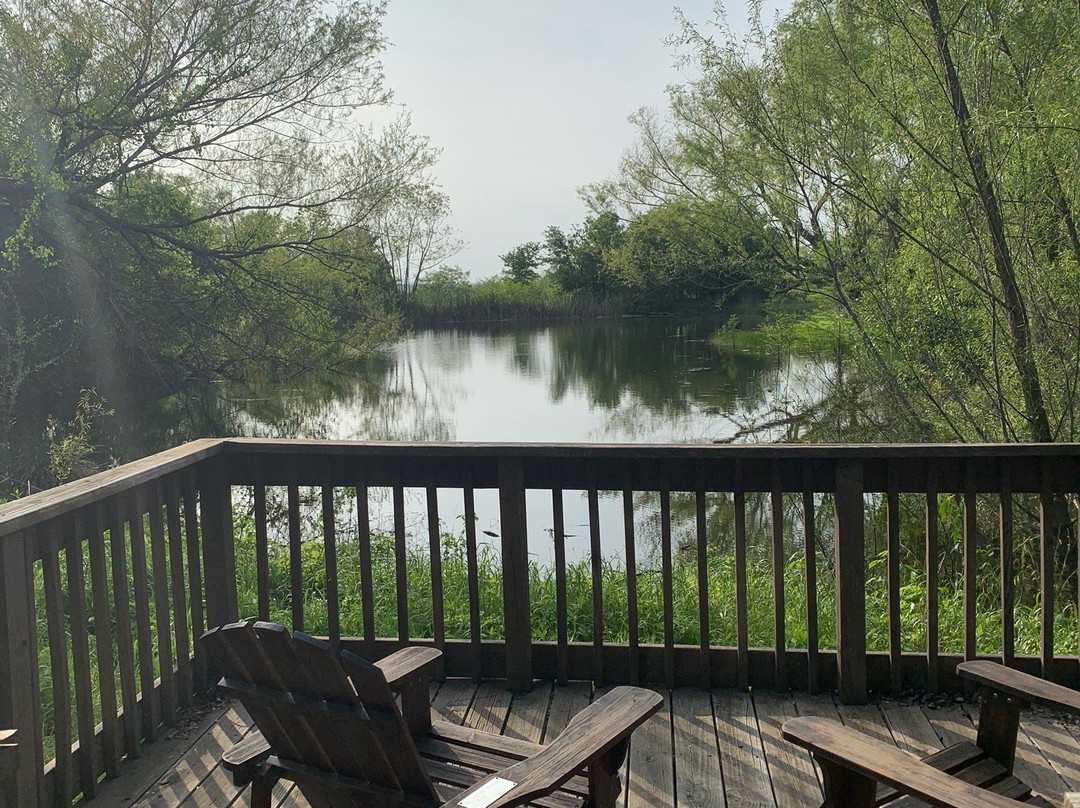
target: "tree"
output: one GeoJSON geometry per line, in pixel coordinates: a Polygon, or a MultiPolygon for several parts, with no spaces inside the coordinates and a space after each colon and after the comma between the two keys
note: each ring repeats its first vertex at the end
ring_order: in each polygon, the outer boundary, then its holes
{"type": "Polygon", "coordinates": [[[400,189],[374,216],[373,231],[384,258],[401,307],[407,308],[423,275],[460,252],[464,245],[446,221],[450,211],[448,197],[429,181],[423,180],[400,189]]]}
{"type": "Polygon", "coordinates": [[[623,235],[623,227],[618,216],[612,212],[602,212],[587,217],[581,226],[573,228],[568,235],[554,225],[545,230],[544,260],[556,282],[566,291],[583,293],[595,300],[599,300],[619,289],[620,282],[604,258],[612,251],[616,249],[623,235]]]}
{"type": "Polygon", "coordinates": [[[500,259],[505,267],[504,273],[506,277],[515,282],[526,284],[536,280],[539,276],[537,270],[541,262],[540,258],[541,246],[538,242],[526,242],[501,255],[500,259]]]}
{"type": "Polygon", "coordinates": [[[137,380],[175,387],[188,379],[329,363],[362,351],[393,331],[393,315],[383,294],[384,266],[369,237],[373,215],[427,170],[432,160],[428,141],[411,133],[407,117],[379,129],[358,125],[358,112],[390,101],[377,57],[385,42],[379,28],[384,5],[376,0],[178,0],[164,4],[138,0],[0,0],[0,413],[0,449],[17,431],[38,430],[33,419],[15,417],[37,398],[53,408],[66,397],[71,408],[80,388],[96,388],[107,400],[137,380]]]}
{"type": "Polygon", "coordinates": [[[639,145],[628,155],[618,178],[603,189],[622,205],[655,205],[673,197],[730,202],[748,224],[783,235],[766,243],[782,252],[794,284],[843,311],[859,341],[852,368],[865,392],[848,411],[846,428],[888,429],[865,437],[964,440],[1057,440],[1077,437],[1075,368],[1080,360],[1080,240],[1073,210],[1080,174],[1074,158],[1077,139],[1072,105],[1080,92],[1074,57],[1078,21],[1045,4],[922,1],[918,8],[888,0],[802,0],[768,36],[760,29],[745,42],[721,26],[717,34],[685,24],[680,45],[700,70],[701,79],[672,91],[669,119],[638,115],[639,145]]]}

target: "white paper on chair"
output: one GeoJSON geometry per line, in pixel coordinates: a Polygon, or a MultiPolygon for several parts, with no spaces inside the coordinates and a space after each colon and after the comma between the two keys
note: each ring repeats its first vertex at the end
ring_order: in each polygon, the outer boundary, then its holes
{"type": "Polygon", "coordinates": [[[457,804],[463,808],[485,808],[515,787],[517,783],[499,777],[495,777],[457,804]]]}

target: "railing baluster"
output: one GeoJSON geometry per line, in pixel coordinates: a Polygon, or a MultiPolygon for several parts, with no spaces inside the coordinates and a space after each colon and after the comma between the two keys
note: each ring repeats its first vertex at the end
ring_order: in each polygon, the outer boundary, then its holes
{"type": "Polygon", "coordinates": [[[268,621],[270,613],[269,594],[269,543],[268,534],[266,492],[261,464],[255,467],[255,482],[253,487],[255,539],[257,606],[257,612],[260,620],[268,621]]]}
{"type": "MultiPolygon", "coordinates": [[[[628,620],[628,644],[630,684],[638,684],[640,680],[639,616],[638,611],[635,528],[632,486],[628,480],[623,491],[623,513],[626,561],[628,620]]],[[[564,574],[564,600],[565,598],[565,572],[564,574]]]]}
{"type": "Polygon", "coordinates": [[[707,689],[712,686],[710,643],[709,597],[708,542],[706,510],[706,498],[704,474],[699,465],[696,471],[696,545],[699,631],[700,677],[701,686],[707,689]]]}
{"type": "Polygon", "coordinates": [[[787,685],[786,637],[785,624],[785,563],[783,521],[784,516],[783,497],[779,464],[774,461],[771,472],[772,480],[771,503],[774,620],[774,682],[777,689],[785,689],[787,685]]]}
{"type": "Polygon", "coordinates": [[[664,656],[665,683],[670,687],[674,687],[675,677],[674,631],[673,573],[670,488],[666,470],[661,470],[660,506],[661,526],[661,546],[663,605],[664,656]]]}
{"type": "Polygon", "coordinates": [[[976,614],[977,596],[976,587],[977,565],[977,524],[975,482],[975,464],[970,460],[965,463],[963,532],[964,564],[964,656],[967,661],[976,657],[976,614]]]}
{"type": "Polygon", "coordinates": [[[499,503],[502,555],[504,616],[507,686],[516,691],[526,691],[532,688],[532,645],[528,561],[526,507],[524,464],[520,459],[503,457],[498,462],[499,503]]]}
{"type": "Polygon", "coordinates": [[[1015,619],[1014,596],[1015,589],[1013,555],[1014,546],[1013,501],[1011,478],[1008,461],[1003,461],[1000,466],[999,535],[1000,545],[1001,585],[1000,598],[1002,618],[1002,664],[1011,667],[1014,661],[1015,649],[1015,619]]]}
{"type": "Polygon", "coordinates": [[[164,486],[166,503],[166,527],[168,543],[172,598],[173,620],[177,666],[177,706],[187,706],[192,695],[191,648],[189,631],[180,509],[179,477],[173,476],[166,481],[164,486]]]}
{"type": "Polygon", "coordinates": [[[471,661],[470,666],[473,682],[480,682],[482,677],[482,659],[481,628],[477,550],[475,495],[468,473],[463,494],[465,517],[466,554],[470,619],[470,651],[471,661]]]}
{"type": "Polygon", "coordinates": [[[397,601],[397,623],[398,637],[401,642],[408,642],[410,634],[408,608],[407,549],[405,523],[404,489],[400,482],[395,482],[393,489],[393,514],[395,545],[396,591],[397,601]]]}
{"type": "Polygon", "coordinates": [[[733,494],[735,541],[736,611],[737,637],[737,684],[740,689],[745,690],[749,688],[748,614],[746,510],[742,464],[740,460],[735,460],[733,494]]]}
{"type": "Polygon", "coordinates": [[[602,581],[602,553],[600,535],[598,492],[596,488],[590,488],[587,492],[590,530],[590,543],[593,613],[593,674],[594,682],[597,687],[603,686],[604,680],[603,649],[604,643],[604,627],[602,581]]]}
{"type": "Polygon", "coordinates": [[[557,639],[556,658],[556,679],[559,684],[565,684],[568,680],[568,631],[565,533],[563,493],[562,488],[553,488],[552,493],[554,558],[555,570],[557,639]]]}
{"type": "Polygon", "coordinates": [[[153,573],[155,613],[158,649],[158,666],[161,685],[159,702],[161,721],[169,727],[174,723],[177,699],[175,689],[174,665],[172,651],[169,591],[169,572],[167,564],[160,480],[153,483],[149,519],[152,569],[153,573]]]}
{"type": "Polygon", "coordinates": [[[294,481],[287,485],[288,529],[290,568],[290,589],[292,626],[293,630],[304,630],[304,592],[303,579],[299,487],[294,481]]]}
{"type": "Polygon", "coordinates": [[[899,694],[903,688],[902,677],[901,616],[900,585],[900,528],[898,472],[894,463],[889,463],[887,470],[887,487],[886,498],[887,520],[887,570],[889,638],[890,684],[892,694],[899,694]]]}
{"type": "Polygon", "coordinates": [[[810,693],[818,693],[820,689],[820,672],[818,624],[817,559],[817,538],[814,495],[811,468],[808,463],[803,466],[803,515],[807,626],[807,687],[810,693]]]}
{"type": "Polygon", "coordinates": [[[1041,611],[1040,618],[1041,677],[1052,680],[1054,657],[1054,615],[1055,603],[1054,580],[1054,537],[1051,522],[1052,505],[1048,462],[1043,459],[1040,472],[1040,519],[1039,523],[1040,545],[1040,601],[1041,611]]]}
{"type": "Polygon", "coordinates": [[[84,799],[91,799],[97,794],[97,775],[101,772],[95,740],[95,721],[93,697],[93,682],[89,646],[89,632],[85,630],[88,625],[83,550],[82,545],[86,538],[86,529],[84,520],[76,519],[73,523],[74,540],[69,542],[66,549],[67,586],[70,620],[72,626],[84,629],[71,631],[71,650],[79,746],[79,787],[84,799]]]}
{"type": "MultiPolygon", "coordinates": [[[[42,565],[46,628],[50,655],[53,720],[54,758],[53,802],[57,805],[69,805],[71,801],[73,776],[71,690],[64,616],[63,591],[58,557],[60,553],[59,524],[53,519],[42,528],[42,565]]],[[[80,632],[83,627],[78,627],[72,633],[80,632]]]]}
{"type": "Polygon", "coordinates": [[[927,687],[930,692],[937,691],[938,675],[938,541],[938,501],[937,468],[933,461],[930,461],[927,477],[926,490],[925,556],[926,572],[926,647],[927,687]]]}
{"type": "Polygon", "coordinates": [[[340,623],[340,607],[338,587],[337,552],[334,505],[334,488],[330,485],[323,485],[322,490],[322,515],[324,546],[324,562],[326,591],[328,632],[330,643],[337,649],[340,645],[341,634],[340,623]]]}
{"type": "MultiPolygon", "coordinates": [[[[433,635],[434,646],[440,650],[445,650],[444,588],[441,543],[441,528],[438,504],[438,490],[432,482],[426,488],[429,547],[431,570],[433,635]]],[[[444,679],[444,663],[440,659],[437,679],[444,679]]]]}
{"type": "Polygon", "coordinates": [[[182,495],[184,510],[184,530],[187,558],[188,592],[190,607],[192,639],[192,648],[194,656],[193,677],[193,691],[201,691],[206,685],[206,676],[204,656],[199,639],[205,631],[205,626],[201,564],[199,522],[196,501],[196,490],[193,470],[188,470],[184,475],[182,483],[182,495]]]}
{"type": "Polygon", "coordinates": [[[155,711],[153,648],[151,636],[147,565],[143,516],[144,508],[143,497],[141,491],[127,498],[127,511],[130,528],[133,589],[135,608],[139,684],[142,696],[140,710],[142,736],[150,742],[156,739],[157,716],[155,711]]]}
{"type": "Polygon", "coordinates": [[[139,724],[134,655],[134,642],[131,629],[130,601],[131,597],[128,584],[126,540],[120,503],[114,499],[108,503],[108,521],[114,602],[116,617],[116,643],[119,666],[123,712],[122,727],[125,753],[130,757],[138,757],[140,752],[138,729],[139,724]]]}
{"type": "Polygon", "coordinates": [[[838,693],[844,703],[865,703],[867,698],[865,584],[865,568],[863,469],[861,460],[843,460],[838,463],[836,471],[836,541],[837,641],[838,693]]]}
{"type": "Polygon", "coordinates": [[[103,762],[106,776],[113,779],[119,775],[120,743],[115,660],[111,626],[112,621],[107,574],[104,537],[104,503],[98,501],[88,513],[87,536],[90,564],[93,602],[95,647],[97,660],[99,696],[101,705],[103,762]]]}
{"type": "Polygon", "coordinates": [[[375,650],[376,630],[374,601],[370,523],[368,489],[364,478],[360,477],[356,483],[356,495],[358,538],[358,547],[361,581],[362,617],[366,653],[372,658],[375,650]]]}

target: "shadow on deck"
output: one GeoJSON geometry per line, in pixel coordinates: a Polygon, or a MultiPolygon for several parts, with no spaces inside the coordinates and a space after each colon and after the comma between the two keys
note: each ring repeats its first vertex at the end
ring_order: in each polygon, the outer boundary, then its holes
{"type": "MultiPolygon", "coordinates": [[[[863,706],[840,705],[832,695],[720,689],[681,688],[665,692],[665,707],[636,732],[623,772],[624,804],[629,808],[692,806],[787,808],[816,808],[823,801],[819,777],[808,754],[780,739],[782,722],[793,715],[819,715],[833,718],[921,756],[964,738],[974,739],[977,705],[949,700],[934,706],[893,699],[863,706]]],[[[131,805],[143,808],[218,808],[249,805],[250,791],[238,791],[220,765],[221,753],[250,732],[250,719],[237,703],[212,708],[164,743],[152,744],[122,779],[107,783],[96,801],[102,805],[131,805]]],[[[535,742],[550,742],[594,695],[588,682],[572,682],[565,687],[539,681],[530,693],[514,696],[498,681],[477,685],[462,679],[432,686],[432,705],[446,720],[535,742]]],[[[1058,805],[1065,791],[1080,790],[1080,727],[1043,711],[1026,712],[1018,744],[1017,775],[1058,805]]],[[[287,783],[278,783],[274,805],[283,808],[308,808],[308,802],[287,783]]]]}

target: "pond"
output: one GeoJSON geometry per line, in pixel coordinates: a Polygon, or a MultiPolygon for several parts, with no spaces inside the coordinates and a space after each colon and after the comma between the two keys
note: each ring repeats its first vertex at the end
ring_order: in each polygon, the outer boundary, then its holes
{"type": "MultiPolygon", "coordinates": [[[[633,443],[706,443],[738,439],[770,440],[779,436],[778,430],[763,425],[819,398],[834,369],[830,363],[777,351],[740,349],[738,337],[718,337],[716,322],[624,317],[607,321],[536,326],[506,326],[482,330],[447,329],[422,331],[404,338],[351,374],[317,374],[288,382],[222,386],[197,403],[172,401],[172,410],[181,409],[193,436],[213,434],[362,440],[633,443]]],[[[566,492],[567,553],[571,561],[588,553],[588,511],[583,492],[566,492]]],[[[551,502],[528,497],[530,550],[542,561],[550,560],[551,502]]],[[[600,497],[604,556],[623,554],[621,501],[613,496],[600,497]]],[[[459,533],[463,509],[460,491],[440,491],[440,514],[447,529],[459,533]]],[[[478,529],[497,535],[497,502],[494,492],[477,492],[478,529]]],[[[424,536],[422,493],[414,491],[408,505],[410,532],[424,536]]],[[[390,525],[388,498],[376,497],[372,504],[376,528],[390,525]]],[[[650,545],[647,528],[641,541],[650,545]]]]}

